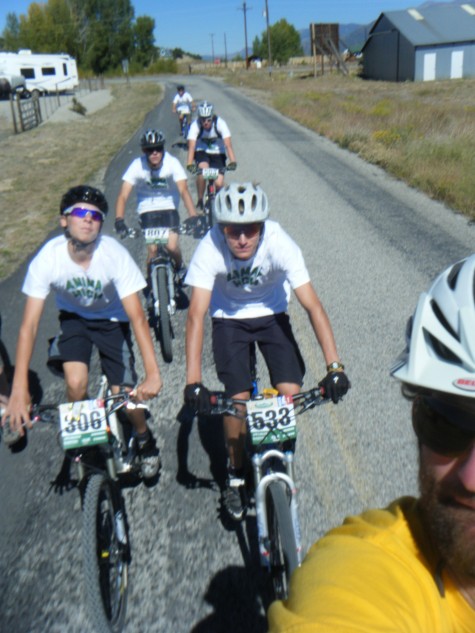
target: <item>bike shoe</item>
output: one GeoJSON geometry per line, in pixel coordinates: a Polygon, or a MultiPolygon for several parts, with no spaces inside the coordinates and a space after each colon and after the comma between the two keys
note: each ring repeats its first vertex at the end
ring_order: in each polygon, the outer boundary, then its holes
{"type": "Polygon", "coordinates": [[[231,518],[236,521],[239,521],[243,519],[246,513],[247,507],[247,498],[244,479],[236,477],[228,477],[225,490],[223,491],[222,500],[224,507],[231,518]]]}
{"type": "Polygon", "coordinates": [[[161,465],[159,450],[156,445],[156,442],[152,435],[150,434],[148,439],[143,443],[138,442],[138,452],[140,459],[142,475],[144,479],[149,479],[155,477],[159,472],[161,465]]]}
{"type": "Polygon", "coordinates": [[[175,275],[177,284],[181,287],[186,287],[185,280],[184,282],[187,272],[187,267],[182,263],[181,267],[180,268],[175,270],[175,275]]]}

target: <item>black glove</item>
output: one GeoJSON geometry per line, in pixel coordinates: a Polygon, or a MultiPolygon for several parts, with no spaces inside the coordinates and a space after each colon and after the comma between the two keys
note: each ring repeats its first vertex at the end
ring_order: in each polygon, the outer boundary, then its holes
{"type": "Polygon", "coordinates": [[[226,167],[227,171],[235,171],[237,167],[237,163],[233,161],[234,162],[229,162],[226,167]]]}
{"type": "Polygon", "coordinates": [[[186,166],[187,171],[191,174],[196,174],[197,170],[197,166],[195,163],[191,163],[186,166]]]}
{"type": "Polygon", "coordinates": [[[129,232],[128,228],[123,218],[119,218],[115,220],[114,228],[116,233],[119,235],[121,239],[125,239],[128,236],[129,232]]]}
{"type": "Polygon", "coordinates": [[[205,414],[209,412],[211,407],[210,400],[210,391],[201,383],[187,384],[184,390],[184,400],[186,405],[196,413],[205,414]]]}
{"type": "Polygon", "coordinates": [[[338,371],[328,371],[327,375],[319,382],[318,386],[323,388],[324,392],[324,397],[332,400],[336,404],[347,392],[351,385],[346,374],[340,370],[338,371]]]}

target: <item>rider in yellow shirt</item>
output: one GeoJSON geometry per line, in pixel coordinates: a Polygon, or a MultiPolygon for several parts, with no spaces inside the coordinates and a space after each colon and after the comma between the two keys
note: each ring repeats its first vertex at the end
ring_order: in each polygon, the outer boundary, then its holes
{"type": "Polygon", "coordinates": [[[301,567],[292,577],[288,601],[272,603],[268,613],[270,633],[404,633],[473,633],[475,629],[475,304],[474,296],[475,254],[450,267],[437,278],[427,293],[422,293],[413,317],[409,322],[407,347],[392,369],[392,375],[402,382],[404,395],[413,401],[412,420],[419,445],[419,468],[420,495],[418,499],[407,497],[396,501],[384,510],[371,510],[345,520],[342,526],[332,530],[312,547],[301,567]]]}

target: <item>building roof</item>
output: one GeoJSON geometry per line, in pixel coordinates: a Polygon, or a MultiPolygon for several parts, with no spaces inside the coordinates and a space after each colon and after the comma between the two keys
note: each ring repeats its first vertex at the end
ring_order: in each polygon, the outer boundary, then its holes
{"type": "Polygon", "coordinates": [[[370,35],[375,32],[383,16],[392,23],[397,30],[411,43],[415,46],[419,46],[460,42],[475,41],[475,4],[464,3],[466,4],[443,4],[439,6],[435,5],[399,11],[390,11],[382,13],[371,29],[370,35]]]}

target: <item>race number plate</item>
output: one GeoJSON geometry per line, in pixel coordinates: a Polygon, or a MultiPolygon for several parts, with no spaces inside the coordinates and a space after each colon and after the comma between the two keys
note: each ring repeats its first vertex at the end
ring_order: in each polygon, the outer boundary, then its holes
{"type": "Polygon", "coordinates": [[[158,227],[154,228],[148,228],[144,229],[144,237],[147,244],[162,243],[166,243],[168,240],[170,229],[167,227],[158,227]]]}
{"type": "Polygon", "coordinates": [[[218,178],[219,174],[219,169],[215,168],[204,168],[202,171],[202,175],[205,180],[215,180],[218,178]]]}
{"type": "Polygon", "coordinates": [[[294,406],[291,396],[273,396],[275,397],[258,400],[249,401],[247,405],[247,420],[252,442],[255,445],[274,443],[296,438],[296,422],[294,406]]]}
{"type": "Polygon", "coordinates": [[[60,431],[62,446],[64,450],[76,448],[82,448],[94,445],[103,444],[108,442],[108,437],[107,424],[104,404],[102,400],[93,399],[79,402],[61,404],[59,407],[60,431]]]}

